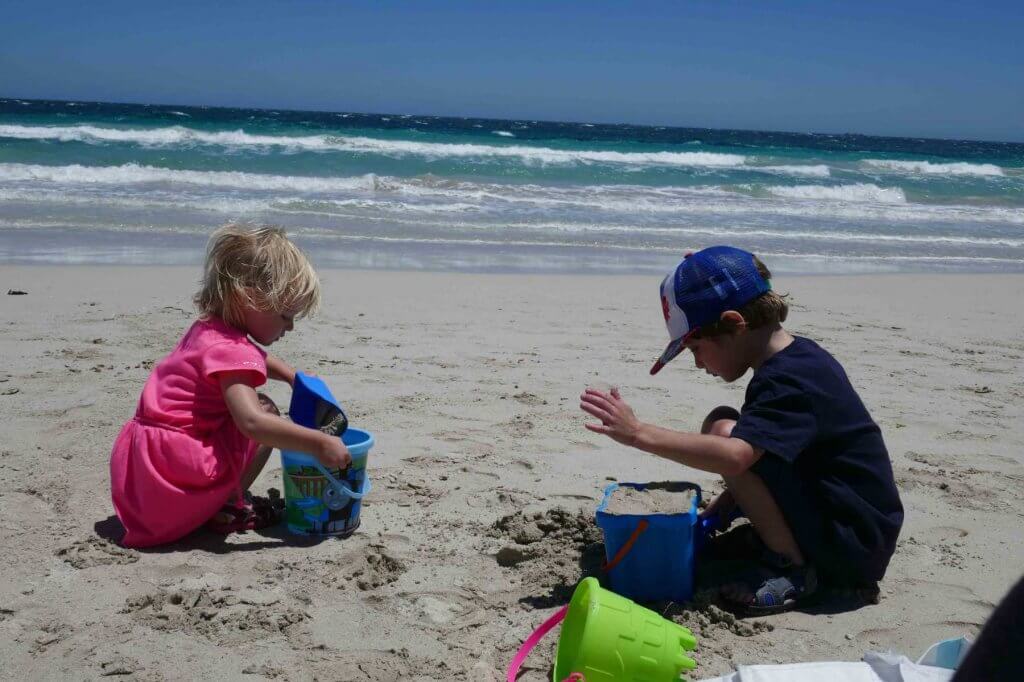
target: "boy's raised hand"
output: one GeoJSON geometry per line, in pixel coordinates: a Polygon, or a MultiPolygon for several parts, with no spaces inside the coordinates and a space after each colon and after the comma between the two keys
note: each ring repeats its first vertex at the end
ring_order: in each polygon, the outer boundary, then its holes
{"type": "Polygon", "coordinates": [[[608,393],[588,387],[581,396],[580,409],[600,420],[600,424],[588,423],[584,425],[588,430],[606,435],[617,441],[626,445],[634,446],[641,423],[635,415],[632,409],[622,398],[617,388],[613,388],[608,393]]]}

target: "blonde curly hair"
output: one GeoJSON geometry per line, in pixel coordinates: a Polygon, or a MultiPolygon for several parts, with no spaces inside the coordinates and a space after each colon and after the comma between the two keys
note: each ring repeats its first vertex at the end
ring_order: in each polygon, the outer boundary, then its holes
{"type": "Polygon", "coordinates": [[[321,298],[319,278],[306,256],[287,236],[283,229],[271,226],[255,226],[233,222],[214,231],[209,240],[201,286],[192,299],[202,318],[218,317],[232,326],[241,327],[244,319],[243,310],[247,306],[263,311],[274,312],[295,311],[297,317],[312,315],[319,309],[321,298]]]}

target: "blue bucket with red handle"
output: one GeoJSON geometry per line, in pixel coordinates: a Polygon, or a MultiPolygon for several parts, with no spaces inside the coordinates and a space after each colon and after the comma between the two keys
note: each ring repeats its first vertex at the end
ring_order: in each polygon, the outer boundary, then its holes
{"type": "Polygon", "coordinates": [[[685,482],[659,483],[611,483],[604,490],[603,498],[596,511],[596,522],[604,534],[606,559],[604,566],[610,587],[615,592],[630,599],[643,602],[666,601],[686,602],[693,596],[695,559],[703,540],[704,530],[697,514],[702,492],[698,485],[685,482]],[[644,491],[652,486],[671,486],[666,489],[672,492],[694,491],[689,507],[674,513],[642,514],[612,514],[607,511],[613,493],[622,486],[644,491]]]}

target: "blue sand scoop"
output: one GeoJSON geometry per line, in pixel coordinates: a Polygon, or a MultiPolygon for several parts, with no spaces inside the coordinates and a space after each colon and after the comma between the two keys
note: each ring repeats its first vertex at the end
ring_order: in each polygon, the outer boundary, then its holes
{"type": "Polygon", "coordinates": [[[344,411],[324,381],[318,377],[307,375],[301,372],[297,372],[295,377],[289,411],[289,415],[294,422],[303,426],[310,428],[318,429],[339,414],[344,415],[344,411]]]}

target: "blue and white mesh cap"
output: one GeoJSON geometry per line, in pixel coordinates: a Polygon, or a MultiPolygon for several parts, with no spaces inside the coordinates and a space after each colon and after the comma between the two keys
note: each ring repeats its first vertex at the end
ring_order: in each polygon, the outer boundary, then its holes
{"type": "Polygon", "coordinates": [[[661,306],[671,341],[649,372],[654,375],[681,352],[688,337],[701,326],[718,321],[723,312],[738,309],[758,296],[770,290],[770,284],[758,271],[753,254],[737,248],[726,246],[713,246],[686,256],[673,271],[666,276],[660,287],[661,306]]]}

